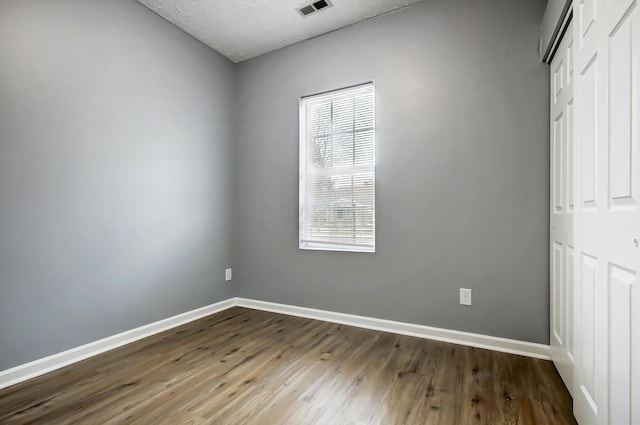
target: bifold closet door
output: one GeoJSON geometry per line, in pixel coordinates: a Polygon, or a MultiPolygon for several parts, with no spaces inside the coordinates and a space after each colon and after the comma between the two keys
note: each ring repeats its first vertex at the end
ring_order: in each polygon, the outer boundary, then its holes
{"type": "Polygon", "coordinates": [[[640,155],[639,131],[640,105],[640,18],[637,0],[574,0],[574,101],[575,105],[574,176],[575,201],[574,220],[575,331],[574,412],[580,425],[640,425],[640,295],[638,278],[640,273],[640,155]]]}
{"type": "Polygon", "coordinates": [[[567,388],[572,392],[573,382],[574,353],[573,344],[573,212],[574,208],[573,171],[573,112],[574,106],[573,83],[573,34],[570,22],[551,62],[550,73],[550,128],[550,273],[550,334],[551,356],[567,388]]]}

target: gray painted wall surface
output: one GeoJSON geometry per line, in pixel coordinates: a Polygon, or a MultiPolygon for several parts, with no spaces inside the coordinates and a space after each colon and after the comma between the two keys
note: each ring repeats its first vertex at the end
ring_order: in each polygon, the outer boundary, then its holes
{"type": "Polygon", "coordinates": [[[234,65],[132,0],[68,0],[48,1],[4,0],[0,2],[0,370],[17,365],[232,296],[231,288],[224,284],[224,267],[231,263],[233,113],[235,82],[234,65]]]}
{"type": "Polygon", "coordinates": [[[538,24],[545,6],[543,0],[427,1],[403,11],[351,27],[254,59],[237,67],[133,1],[61,0],[54,2],[3,0],[0,4],[0,371],[14,366],[235,295],[548,343],[548,69],[537,61],[538,24]],[[298,161],[298,97],[373,79],[377,82],[377,252],[372,254],[302,251],[297,249],[298,161]],[[474,289],[472,308],[458,306],[458,287],[474,289]],[[234,285],[223,284],[223,268],[234,264],[234,285]]]}
{"type": "Polygon", "coordinates": [[[548,344],[549,287],[548,282],[548,69],[538,61],[539,25],[546,1],[515,0],[429,0],[405,10],[325,35],[242,63],[238,68],[238,126],[236,184],[238,214],[234,277],[240,296],[449,328],[548,344]],[[377,253],[371,254],[298,250],[298,97],[375,79],[377,108],[377,253]],[[473,288],[473,307],[458,305],[459,287],[473,288]]]}

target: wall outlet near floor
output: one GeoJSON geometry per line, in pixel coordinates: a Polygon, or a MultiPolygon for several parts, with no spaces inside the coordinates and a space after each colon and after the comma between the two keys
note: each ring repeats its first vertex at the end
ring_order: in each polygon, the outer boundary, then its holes
{"type": "Polygon", "coordinates": [[[232,268],[226,268],[225,271],[225,281],[227,281],[227,282],[232,280],[232,268]]]}
{"type": "Polygon", "coordinates": [[[466,305],[470,306],[472,303],[472,290],[470,289],[460,288],[460,304],[462,305],[466,305]]]}

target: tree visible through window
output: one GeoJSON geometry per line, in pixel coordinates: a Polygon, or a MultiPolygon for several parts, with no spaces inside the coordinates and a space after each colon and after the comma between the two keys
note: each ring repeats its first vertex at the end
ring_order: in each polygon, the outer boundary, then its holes
{"type": "Polygon", "coordinates": [[[374,87],[372,83],[302,98],[300,109],[300,248],[373,252],[375,247],[375,138],[374,87]]]}

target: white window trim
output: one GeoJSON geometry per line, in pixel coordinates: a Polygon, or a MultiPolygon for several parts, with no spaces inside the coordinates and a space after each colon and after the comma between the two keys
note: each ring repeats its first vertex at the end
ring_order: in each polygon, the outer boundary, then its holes
{"type": "MultiPolygon", "coordinates": [[[[316,100],[321,100],[325,98],[335,98],[335,92],[345,90],[345,97],[352,96],[360,90],[364,91],[375,85],[374,80],[368,82],[316,94],[303,96],[299,100],[299,137],[298,141],[299,149],[299,208],[298,212],[299,232],[299,249],[306,250],[370,253],[376,253],[376,192],[375,188],[376,160],[375,152],[376,136],[376,124],[374,124],[374,148],[373,159],[374,163],[373,170],[374,174],[373,197],[374,201],[373,222],[374,222],[373,245],[371,246],[326,243],[303,241],[303,208],[306,194],[304,186],[306,167],[306,154],[307,120],[305,102],[307,98],[312,97],[316,100]]],[[[377,122],[376,115],[376,110],[375,89],[373,106],[374,122],[377,122]]]]}

